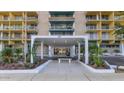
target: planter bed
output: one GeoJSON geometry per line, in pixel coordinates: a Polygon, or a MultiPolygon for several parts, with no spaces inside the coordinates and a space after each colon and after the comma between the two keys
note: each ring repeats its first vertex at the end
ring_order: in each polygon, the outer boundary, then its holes
{"type": "Polygon", "coordinates": [[[42,70],[45,69],[43,68],[47,66],[49,62],[51,62],[49,59],[48,61],[40,62],[37,64],[29,66],[26,65],[26,66],[23,64],[18,63],[14,64],[11,64],[11,66],[15,66],[14,67],[10,67],[10,64],[8,65],[7,63],[8,67],[6,66],[7,67],[3,66],[5,67],[0,69],[0,73],[5,73],[3,74],[7,73],[11,74],[12,73],[38,73],[42,70]],[[19,66],[20,66],[20,67],[19,68],[19,66]]]}
{"type": "Polygon", "coordinates": [[[79,62],[84,66],[90,71],[94,73],[115,73],[115,70],[112,68],[111,68],[109,64],[105,62],[107,66],[105,68],[103,67],[96,67],[98,68],[94,67],[92,66],[94,65],[91,65],[87,64],[89,65],[82,63],[84,62],[79,62]]]}
{"type": "Polygon", "coordinates": [[[105,63],[104,62],[103,66],[97,67],[95,64],[91,65],[93,64],[88,64],[89,66],[95,69],[110,69],[110,66],[105,63]]]}
{"type": "Polygon", "coordinates": [[[0,62],[0,70],[12,70],[25,69],[32,69],[37,67],[42,64],[46,62],[48,60],[41,60],[41,61],[33,64],[29,63],[25,63],[21,62],[19,63],[13,62],[15,63],[8,63],[0,62]]]}

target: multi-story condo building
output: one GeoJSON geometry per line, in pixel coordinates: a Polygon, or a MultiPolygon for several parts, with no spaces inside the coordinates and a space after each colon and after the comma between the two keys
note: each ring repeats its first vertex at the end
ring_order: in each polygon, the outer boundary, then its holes
{"type": "MultiPolygon", "coordinates": [[[[124,39],[120,39],[114,35],[114,33],[117,27],[116,28],[116,23],[119,23],[124,24],[124,20],[123,15],[119,16],[117,11],[84,11],[56,11],[49,11],[51,12],[46,11],[28,12],[23,11],[25,12],[0,12],[0,50],[5,47],[7,46],[18,47],[22,47],[26,51],[31,42],[31,35],[42,36],[83,36],[88,36],[88,40],[90,44],[95,43],[100,44],[101,47],[107,49],[108,52],[112,53],[115,49],[119,49],[122,54],[124,55],[124,39]]],[[[54,46],[46,44],[44,44],[44,48],[42,51],[44,52],[44,56],[50,56],[48,57],[57,56],[61,56],[66,54],[71,56],[75,56],[78,52],[78,45],[74,45],[70,47],[66,46],[67,41],[65,39],[65,45],[60,46],[58,45],[54,46]]],[[[42,52],[38,50],[41,48],[42,50],[41,43],[37,49],[37,53],[41,53],[42,52]]],[[[53,43],[56,43],[55,39],[53,43]]],[[[50,41],[49,44],[51,43],[50,41]]]]}
{"type": "Polygon", "coordinates": [[[4,49],[3,48],[8,46],[13,47],[20,47],[24,48],[25,46],[23,45],[30,43],[31,35],[37,34],[38,28],[37,30],[38,16],[36,12],[0,12],[0,50],[4,49]]]}

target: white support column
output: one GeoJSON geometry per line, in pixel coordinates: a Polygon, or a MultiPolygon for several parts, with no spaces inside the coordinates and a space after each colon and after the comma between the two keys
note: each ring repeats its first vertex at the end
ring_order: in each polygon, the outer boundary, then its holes
{"type": "Polygon", "coordinates": [[[52,48],[53,47],[49,46],[49,57],[52,57],[52,48]]]}
{"type": "Polygon", "coordinates": [[[42,60],[44,55],[43,54],[43,42],[41,42],[41,58],[42,60]]]}
{"type": "Polygon", "coordinates": [[[75,44],[72,48],[72,52],[74,58],[75,55],[75,44]]]}
{"type": "Polygon", "coordinates": [[[31,38],[31,63],[33,63],[33,57],[32,50],[34,42],[34,38],[31,38]]]}
{"type": "MultiPolygon", "coordinates": [[[[0,45],[0,51],[2,51],[3,47],[3,42],[1,40],[0,45]]],[[[0,39],[4,38],[3,37],[3,32],[1,32],[0,39]]]]}
{"type": "Polygon", "coordinates": [[[121,54],[124,56],[124,44],[122,42],[120,45],[121,54]]]}
{"type": "Polygon", "coordinates": [[[3,43],[1,41],[0,43],[0,53],[2,51],[3,47],[3,43]]]}
{"type": "Polygon", "coordinates": [[[85,64],[88,64],[89,63],[89,59],[88,48],[88,40],[89,39],[85,38],[85,64]]]}
{"type": "Polygon", "coordinates": [[[74,45],[70,47],[70,56],[73,57],[75,56],[75,45],[74,45]]]}
{"type": "Polygon", "coordinates": [[[78,43],[78,59],[80,62],[80,43],[78,43]]]}
{"type": "Polygon", "coordinates": [[[54,47],[52,45],[52,48],[51,53],[53,57],[54,54],[54,47]]]}

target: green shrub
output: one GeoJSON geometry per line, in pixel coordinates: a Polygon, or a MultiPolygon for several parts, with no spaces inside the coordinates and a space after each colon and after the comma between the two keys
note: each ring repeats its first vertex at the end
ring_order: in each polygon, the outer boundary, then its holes
{"type": "Polygon", "coordinates": [[[13,52],[12,48],[4,48],[1,53],[2,59],[5,63],[12,63],[13,61],[13,52]]]}
{"type": "Polygon", "coordinates": [[[21,56],[22,52],[22,48],[16,48],[14,52],[15,52],[15,56],[17,60],[19,60],[21,56]]]}
{"type": "Polygon", "coordinates": [[[113,51],[113,52],[118,53],[120,53],[120,50],[116,49],[114,50],[113,51]]]}
{"type": "Polygon", "coordinates": [[[105,49],[101,52],[106,53],[109,51],[106,49],[105,49]]]}
{"type": "Polygon", "coordinates": [[[102,51],[102,49],[96,45],[95,44],[89,47],[90,57],[90,64],[94,65],[92,64],[94,64],[98,67],[103,65],[103,62],[101,57],[102,51]]]}

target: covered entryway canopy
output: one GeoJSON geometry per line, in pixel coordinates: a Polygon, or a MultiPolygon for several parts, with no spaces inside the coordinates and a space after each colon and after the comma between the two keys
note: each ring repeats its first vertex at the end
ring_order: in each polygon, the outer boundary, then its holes
{"type": "MultiPolygon", "coordinates": [[[[81,44],[84,40],[85,44],[85,64],[88,64],[89,61],[88,56],[88,36],[86,35],[82,36],[32,36],[31,39],[31,52],[35,41],[41,41],[42,50],[41,51],[41,55],[42,57],[40,58],[43,58],[43,44],[51,45],[56,46],[67,46],[78,45],[79,47],[78,49],[80,50],[80,42],[81,44]]],[[[31,63],[33,63],[33,56],[31,53],[31,63]]],[[[80,56],[80,53],[78,53],[78,56],[80,56]]]]}

